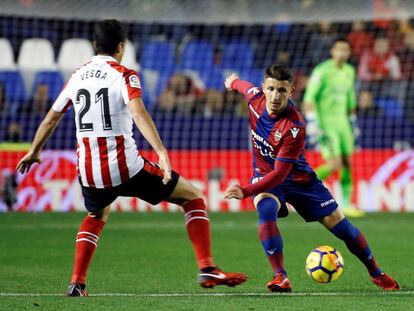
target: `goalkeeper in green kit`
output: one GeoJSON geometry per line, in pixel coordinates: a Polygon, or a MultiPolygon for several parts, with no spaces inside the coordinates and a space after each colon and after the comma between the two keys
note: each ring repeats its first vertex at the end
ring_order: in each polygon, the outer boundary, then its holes
{"type": "Polygon", "coordinates": [[[343,213],[349,217],[362,217],[365,213],[353,206],[351,202],[352,188],[351,160],[355,144],[355,139],[359,131],[356,120],[355,70],[353,66],[347,62],[350,55],[350,45],[346,39],[342,38],[335,40],[331,48],[331,58],[317,65],[314,69],[309,80],[304,97],[304,108],[307,121],[307,133],[310,143],[318,142],[325,163],[315,169],[318,176],[322,181],[338,169],[343,198],[343,213]]]}

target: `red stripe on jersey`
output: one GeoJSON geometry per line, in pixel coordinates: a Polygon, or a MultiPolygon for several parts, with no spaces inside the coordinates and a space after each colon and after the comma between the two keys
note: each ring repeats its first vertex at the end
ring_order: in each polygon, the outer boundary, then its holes
{"type": "Polygon", "coordinates": [[[162,177],[164,176],[162,171],[160,167],[158,165],[148,162],[145,161],[144,166],[144,170],[153,175],[156,175],[162,177]]]}
{"type": "Polygon", "coordinates": [[[110,175],[109,163],[108,156],[107,141],[106,137],[99,137],[97,138],[99,149],[100,160],[101,168],[101,172],[104,188],[111,187],[112,185],[110,175]]]}
{"type": "Polygon", "coordinates": [[[117,158],[118,166],[120,173],[122,183],[126,182],[129,178],[128,168],[127,165],[125,151],[124,136],[120,135],[121,136],[115,136],[116,140],[117,158]]]}
{"type": "Polygon", "coordinates": [[[95,187],[92,170],[92,163],[91,150],[88,137],[84,137],[83,139],[83,143],[85,148],[85,168],[87,181],[89,185],[90,186],[95,187]]]}
{"type": "Polygon", "coordinates": [[[141,88],[133,87],[130,84],[130,79],[129,81],[130,76],[136,75],[139,79],[138,73],[133,70],[129,69],[124,66],[123,66],[118,63],[113,61],[108,61],[110,62],[107,62],[111,67],[115,69],[119,72],[122,73],[127,87],[129,100],[131,100],[135,98],[141,98],[142,94],[141,88]]]}
{"type": "Polygon", "coordinates": [[[62,113],[66,113],[70,107],[71,105],[72,107],[73,103],[71,100],[69,100],[62,110],[62,113]]]}

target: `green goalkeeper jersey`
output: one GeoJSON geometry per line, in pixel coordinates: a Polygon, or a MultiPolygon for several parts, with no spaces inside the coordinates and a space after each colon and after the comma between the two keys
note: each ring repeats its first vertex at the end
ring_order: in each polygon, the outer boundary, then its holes
{"type": "Polygon", "coordinates": [[[313,103],[319,127],[324,128],[337,127],[343,124],[349,125],[349,111],[356,107],[355,82],[355,70],[353,66],[347,63],[343,64],[340,68],[336,66],[333,60],[330,59],[317,65],[312,72],[304,97],[304,101],[313,103]]]}

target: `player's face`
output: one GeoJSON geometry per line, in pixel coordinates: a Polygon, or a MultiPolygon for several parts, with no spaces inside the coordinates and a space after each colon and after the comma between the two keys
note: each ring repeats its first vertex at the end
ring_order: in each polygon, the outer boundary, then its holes
{"type": "Polygon", "coordinates": [[[262,84],[263,91],[265,95],[266,101],[266,106],[269,113],[276,115],[280,113],[285,109],[288,104],[288,100],[293,90],[292,84],[289,81],[285,80],[280,81],[273,78],[267,77],[264,81],[263,86],[262,84]]]}
{"type": "Polygon", "coordinates": [[[340,41],[337,41],[333,47],[332,46],[331,53],[332,57],[335,61],[339,63],[343,63],[347,61],[349,59],[350,55],[350,48],[349,43],[340,41]]]}

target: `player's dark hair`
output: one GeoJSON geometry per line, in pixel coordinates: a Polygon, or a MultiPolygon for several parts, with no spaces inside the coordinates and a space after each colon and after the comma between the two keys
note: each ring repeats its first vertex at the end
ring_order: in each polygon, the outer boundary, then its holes
{"type": "Polygon", "coordinates": [[[331,45],[331,48],[335,46],[335,44],[341,42],[349,44],[349,42],[346,37],[337,37],[336,39],[335,37],[335,41],[334,39],[331,45]]]}
{"type": "Polygon", "coordinates": [[[275,64],[277,65],[272,65],[267,68],[265,72],[265,78],[272,78],[281,81],[286,80],[290,82],[294,81],[293,80],[293,76],[291,72],[287,66],[279,64],[275,64]]]}
{"type": "Polygon", "coordinates": [[[93,39],[95,43],[96,54],[106,54],[113,55],[116,51],[118,44],[126,41],[126,32],[124,27],[120,21],[113,19],[106,20],[102,20],[96,23],[94,30],[94,35],[93,39]]]}

